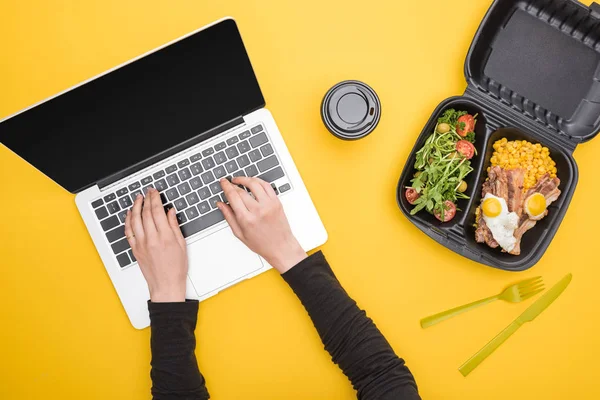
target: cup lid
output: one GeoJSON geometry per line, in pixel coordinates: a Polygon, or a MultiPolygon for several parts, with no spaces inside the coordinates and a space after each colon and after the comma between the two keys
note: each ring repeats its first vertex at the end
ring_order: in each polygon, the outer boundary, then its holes
{"type": "Polygon", "coordinates": [[[330,132],[336,136],[341,138],[350,140],[362,138],[372,132],[379,122],[381,113],[381,106],[379,98],[373,89],[364,83],[356,80],[347,80],[339,83],[332,87],[325,95],[321,108],[321,113],[323,121],[330,132]]]}

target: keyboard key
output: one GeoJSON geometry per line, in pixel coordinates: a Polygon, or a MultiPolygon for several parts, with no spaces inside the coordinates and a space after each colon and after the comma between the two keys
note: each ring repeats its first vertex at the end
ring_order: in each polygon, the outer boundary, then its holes
{"type": "Polygon", "coordinates": [[[173,208],[173,204],[170,203],[165,205],[164,206],[165,213],[167,213],[173,208]]]}
{"type": "Polygon", "coordinates": [[[183,183],[176,188],[178,188],[181,195],[185,195],[191,192],[191,189],[188,183],[186,182],[183,183]]]}
{"type": "Polygon", "coordinates": [[[106,233],[106,236],[109,242],[110,243],[114,242],[119,239],[125,237],[124,229],[124,225],[120,225],[120,226],[106,233]]]}
{"type": "Polygon", "coordinates": [[[193,189],[195,190],[199,188],[203,185],[200,177],[193,177],[189,182],[192,188],[193,189]]]}
{"type": "Polygon", "coordinates": [[[215,165],[215,163],[212,157],[205,158],[207,159],[202,160],[202,166],[203,166],[205,170],[209,170],[213,168],[215,165]]]}
{"type": "Polygon", "coordinates": [[[209,186],[209,187],[213,195],[222,192],[222,188],[220,182],[218,181],[213,183],[209,186]]]}
{"type": "Polygon", "coordinates": [[[223,150],[226,146],[225,142],[221,142],[221,143],[216,144],[214,147],[216,151],[218,151],[223,150]]]}
{"type": "Polygon", "coordinates": [[[104,231],[107,231],[114,228],[119,225],[119,221],[116,216],[112,216],[100,222],[101,225],[104,231]]]}
{"type": "Polygon", "coordinates": [[[246,139],[251,136],[251,135],[250,131],[246,131],[242,132],[242,133],[238,135],[239,139],[242,140],[246,139]]]}
{"type": "Polygon", "coordinates": [[[240,153],[245,153],[251,149],[251,147],[248,141],[243,141],[237,145],[237,147],[240,153]]]}
{"type": "Polygon", "coordinates": [[[191,220],[199,216],[199,212],[197,208],[195,207],[191,207],[187,209],[186,208],[185,213],[186,215],[188,220],[191,220]]]}
{"type": "Polygon", "coordinates": [[[185,223],[187,220],[183,212],[179,212],[181,213],[177,213],[176,216],[178,223],[181,224],[185,223]]]}
{"type": "Polygon", "coordinates": [[[271,183],[271,186],[276,195],[280,194],[279,193],[277,188],[275,184],[276,183],[271,183]]]}
{"type": "Polygon", "coordinates": [[[116,194],[114,193],[112,193],[104,197],[104,201],[108,203],[109,202],[116,199],[116,194]]]}
{"type": "Polygon", "coordinates": [[[91,203],[91,204],[93,208],[97,208],[105,203],[104,202],[102,199],[99,199],[95,201],[91,203]]]}
{"type": "Polygon", "coordinates": [[[196,163],[192,165],[191,165],[190,169],[192,174],[195,176],[203,172],[203,169],[200,163],[196,163]]]}
{"type": "Polygon", "coordinates": [[[202,181],[203,181],[205,185],[210,183],[215,180],[215,178],[212,172],[213,171],[207,171],[207,172],[201,175],[202,181]]]}
{"type": "Polygon", "coordinates": [[[244,177],[246,176],[243,170],[238,170],[240,171],[237,171],[233,173],[233,177],[244,177]]]}
{"type": "Polygon", "coordinates": [[[173,203],[177,211],[181,211],[189,206],[184,198],[180,198],[176,200],[173,203]]]}
{"type": "Polygon", "coordinates": [[[178,167],[181,168],[188,166],[190,163],[191,162],[187,159],[186,159],[179,161],[177,164],[178,167]]]}
{"type": "Polygon", "coordinates": [[[263,130],[263,126],[261,125],[257,125],[259,126],[256,126],[252,128],[251,129],[252,134],[255,134],[262,131],[263,130]]]}
{"type": "Polygon", "coordinates": [[[217,195],[209,199],[209,203],[213,209],[216,209],[217,207],[217,202],[221,201],[221,199],[219,195],[217,195]]]}
{"type": "Polygon", "coordinates": [[[254,150],[249,153],[248,154],[252,162],[256,162],[262,158],[260,151],[257,149],[255,150],[254,150]]]}
{"type": "Polygon", "coordinates": [[[102,206],[101,208],[97,208],[95,211],[95,213],[98,219],[101,219],[99,220],[106,218],[109,214],[106,208],[107,207],[102,206]]]}
{"type": "Polygon", "coordinates": [[[225,164],[225,167],[228,173],[231,173],[237,170],[238,168],[237,164],[234,159],[225,164]]]}
{"type": "Polygon", "coordinates": [[[172,174],[172,175],[167,176],[166,180],[170,187],[171,187],[180,183],[180,181],[176,174],[172,174]]]}
{"type": "Polygon", "coordinates": [[[216,210],[192,221],[187,224],[181,226],[182,233],[184,237],[188,237],[192,235],[210,227],[220,222],[225,220],[224,216],[220,210],[216,210]]]}
{"type": "Polygon", "coordinates": [[[117,215],[121,223],[125,223],[126,216],[127,214],[127,210],[120,211],[117,215]]]}
{"type": "Polygon", "coordinates": [[[153,174],[154,179],[159,179],[165,176],[165,172],[163,171],[159,171],[153,174]]]}
{"type": "Polygon", "coordinates": [[[179,197],[179,194],[176,188],[172,188],[166,191],[166,195],[169,201],[171,201],[179,197]]]}
{"type": "Polygon", "coordinates": [[[160,179],[154,183],[156,189],[160,192],[161,192],[168,188],[168,186],[165,180],[166,179],[160,179]]]}
{"type": "Polygon", "coordinates": [[[138,197],[137,196],[142,194],[143,193],[139,190],[135,190],[137,191],[132,192],[130,196],[131,196],[132,201],[136,201],[134,200],[138,197]]]}
{"type": "Polygon", "coordinates": [[[276,156],[274,155],[273,155],[263,160],[258,162],[257,165],[260,172],[263,172],[268,170],[274,167],[279,164],[279,163],[276,156]]]}
{"type": "Polygon", "coordinates": [[[283,171],[281,167],[277,167],[257,177],[269,183],[274,181],[284,176],[284,175],[283,171]]]}
{"type": "Polygon", "coordinates": [[[210,207],[208,203],[208,202],[205,201],[197,205],[197,207],[198,209],[201,214],[204,214],[210,211],[210,207]]]}
{"type": "Polygon", "coordinates": [[[116,242],[111,245],[114,254],[117,254],[129,249],[131,247],[130,246],[126,238],[125,238],[116,242]]]}
{"type": "Polygon", "coordinates": [[[184,168],[178,172],[178,175],[182,182],[188,180],[191,176],[190,170],[188,168],[184,168]]]}
{"type": "Polygon", "coordinates": [[[225,150],[225,151],[227,155],[228,159],[230,159],[230,160],[238,156],[239,154],[239,153],[236,147],[230,147],[225,150]]]}
{"type": "Polygon", "coordinates": [[[153,181],[153,178],[150,176],[148,176],[146,177],[141,180],[141,184],[143,185],[147,185],[153,181]]]}
{"type": "Polygon", "coordinates": [[[231,146],[232,145],[238,142],[239,141],[238,137],[234,136],[235,137],[232,137],[226,140],[227,145],[231,146]]]}
{"type": "Polygon", "coordinates": [[[142,185],[138,182],[133,182],[135,183],[130,184],[128,187],[130,191],[133,191],[140,188],[141,186],[142,185]]]}
{"type": "Polygon", "coordinates": [[[154,188],[154,186],[155,185],[151,184],[147,186],[146,186],[142,189],[144,196],[147,195],[148,191],[150,188],[154,188]]]}
{"type": "Polygon", "coordinates": [[[226,195],[223,191],[223,193],[221,193],[222,202],[223,202],[227,204],[229,203],[227,199],[226,195]]]}
{"type": "Polygon", "coordinates": [[[255,165],[251,165],[245,169],[245,172],[248,177],[253,177],[257,175],[258,174],[258,170],[255,165]]]}
{"type": "Polygon", "coordinates": [[[202,157],[201,153],[196,153],[198,154],[195,154],[190,157],[190,161],[193,163],[200,160],[202,157]]]}
{"type": "Polygon", "coordinates": [[[252,148],[255,148],[264,144],[267,143],[268,139],[266,135],[267,134],[263,132],[249,139],[252,148]]]}
{"type": "Polygon", "coordinates": [[[120,197],[123,196],[128,193],[128,189],[126,187],[124,187],[120,189],[115,193],[120,197]]]}
{"type": "Polygon", "coordinates": [[[272,144],[267,144],[263,146],[260,149],[263,156],[266,157],[274,153],[274,151],[271,145],[272,144]]]}
{"type": "Polygon", "coordinates": [[[200,200],[196,192],[192,192],[186,196],[186,199],[189,205],[192,205],[198,203],[200,200]]]}
{"type": "Polygon", "coordinates": [[[289,183],[287,183],[283,185],[279,188],[280,193],[283,193],[291,189],[291,187],[289,183]]]}
{"type": "Polygon", "coordinates": [[[226,171],[224,167],[225,166],[218,166],[213,170],[215,178],[218,179],[219,179],[225,176],[226,175],[226,171]]]}
{"type": "Polygon", "coordinates": [[[207,157],[213,154],[214,154],[214,150],[213,148],[209,148],[207,149],[203,151],[202,150],[202,155],[205,157],[207,157]]]}
{"type": "Polygon", "coordinates": [[[129,256],[133,262],[137,262],[137,261],[132,251],[133,250],[130,250],[127,252],[129,256]]]}
{"type": "Polygon", "coordinates": [[[221,164],[227,161],[227,159],[224,152],[219,152],[214,155],[214,159],[217,164],[221,164]]]}
{"type": "Polygon", "coordinates": [[[197,193],[201,200],[204,200],[210,197],[211,193],[208,187],[204,187],[197,191],[197,193]]]}
{"type": "Polygon", "coordinates": [[[169,202],[168,198],[167,198],[165,193],[160,193],[160,196],[161,202],[163,205],[169,202]]]}
{"type": "Polygon", "coordinates": [[[247,155],[243,155],[237,158],[237,164],[238,164],[240,168],[244,168],[250,164],[250,161],[247,155]]]}
{"type": "Polygon", "coordinates": [[[167,174],[171,174],[171,173],[176,171],[177,169],[176,165],[172,165],[168,167],[165,170],[167,174]]]}
{"type": "Polygon", "coordinates": [[[132,202],[130,198],[126,196],[127,197],[122,197],[119,199],[119,203],[121,207],[121,208],[125,209],[131,207],[133,203],[132,202]]]}
{"type": "Polygon", "coordinates": [[[106,206],[110,214],[113,214],[117,212],[121,209],[116,201],[110,203],[106,206]]]}
{"type": "Polygon", "coordinates": [[[123,268],[130,264],[131,264],[131,262],[127,253],[122,253],[117,256],[117,260],[121,268],[123,268]]]}

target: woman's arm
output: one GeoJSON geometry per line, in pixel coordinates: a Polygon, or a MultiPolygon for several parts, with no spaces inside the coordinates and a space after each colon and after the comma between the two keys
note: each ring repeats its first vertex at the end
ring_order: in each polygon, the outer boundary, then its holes
{"type": "Polygon", "coordinates": [[[374,324],[347,294],[341,286],[321,253],[308,257],[292,233],[279,200],[269,184],[254,178],[239,177],[232,182],[249,188],[253,197],[244,190],[222,179],[221,183],[230,205],[218,203],[235,235],[252,250],[259,254],[284,276],[307,310],[328,352],[349,378],[357,391],[359,399],[384,399],[407,400],[419,399],[415,381],[403,360],[397,357],[393,350],[374,324]]]}
{"type": "Polygon", "coordinates": [[[154,189],[149,189],[145,201],[141,195],[135,200],[132,211],[128,212],[125,223],[125,233],[142,272],[148,284],[151,299],[148,303],[151,323],[151,343],[152,359],[151,363],[152,395],[155,400],[196,399],[203,400],[209,398],[204,379],[198,368],[195,353],[196,340],[194,335],[197,319],[198,301],[185,301],[186,281],[188,267],[186,245],[177,222],[173,208],[166,215],[158,192],[154,189]]]}
{"type": "Polygon", "coordinates": [[[346,376],[350,379],[360,399],[420,399],[414,378],[402,359],[397,356],[387,341],[372,321],[347,294],[338,281],[322,253],[318,252],[302,261],[282,275],[303,304],[314,324],[326,349],[330,354],[334,363],[338,364],[346,376]]]}

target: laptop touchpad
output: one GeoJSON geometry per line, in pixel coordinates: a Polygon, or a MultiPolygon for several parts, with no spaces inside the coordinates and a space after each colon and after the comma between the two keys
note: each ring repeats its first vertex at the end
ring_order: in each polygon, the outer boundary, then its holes
{"type": "Polygon", "coordinates": [[[199,297],[214,291],[223,289],[235,281],[241,279],[263,267],[262,260],[233,235],[231,229],[226,228],[188,245],[189,276],[199,297]]]}

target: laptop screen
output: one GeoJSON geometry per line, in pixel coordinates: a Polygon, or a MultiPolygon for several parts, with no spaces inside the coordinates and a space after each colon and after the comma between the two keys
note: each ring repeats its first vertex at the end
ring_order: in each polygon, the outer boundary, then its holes
{"type": "Polygon", "coordinates": [[[227,19],[104,75],[0,123],[0,142],[71,192],[83,190],[99,181],[199,135],[206,131],[263,107],[264,100],[235,22],[227,19]]]}

